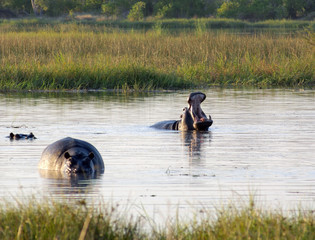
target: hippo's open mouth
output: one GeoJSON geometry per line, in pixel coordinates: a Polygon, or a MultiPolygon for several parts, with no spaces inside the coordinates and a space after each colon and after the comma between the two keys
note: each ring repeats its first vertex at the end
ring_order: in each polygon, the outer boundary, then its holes
{"type": "Polygon", "coordinates": [[[201,107],[201,103],[206,99],[206,95],[200,92],[194,92],[196,93],[191,93],[188,98],[189,110],[193,119],[194,123],[193,124],[195,129],[200,130],[206,130],[211,126],[213,122],[210,115],[209,114],[209,118],[206,116],[201,107]]]}

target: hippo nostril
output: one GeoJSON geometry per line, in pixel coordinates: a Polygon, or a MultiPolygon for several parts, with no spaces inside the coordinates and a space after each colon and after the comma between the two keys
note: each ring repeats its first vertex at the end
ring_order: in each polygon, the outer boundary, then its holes
{"type": "Polygon", "coordinates": [[[83,167],[87,167],[88,165],[87,161],[83,161],[82,164],[83,167]]]}
{"type": "Polygon", "coordinates": [[[77,160],[71,158],[70,160],[69,158],[69,166],[72,167],[76,166],[78,162],[77,161],[77,160]]]}
{"type": "Polygon", "coordinates": [[[91,160],[86,160],[85,161],[84,160],[82,164],[85,168],[89,168],[91,163],[91,160]]]}

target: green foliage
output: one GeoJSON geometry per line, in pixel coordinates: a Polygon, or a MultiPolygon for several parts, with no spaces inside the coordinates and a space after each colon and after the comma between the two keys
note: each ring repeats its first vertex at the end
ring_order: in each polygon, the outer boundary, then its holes
{"type": "Polygon", "coordinates": [[[156,22],[153,27],[152,30],[153,28],[154,33],[158,35],[158,36],[162,34],[163,33],[162,22],[160,21],[156,21],[156,22]]]}
{"type": "Polygon", "coordinates": [[[219,17],[236,18],[238,17],[240,7],[240,3],[236,1],[225,1],[217,10],[217,14],[219,17]]]}
{"type": "Polygon", "coordinates": [[[205,34],[207,32],[206,21],[203,19],[200,19],[196,20],[196,34],[199,35],[205,34]]]}
{"type": "Polygon", "coordinates": [[[103,206],[101,210],[97,207],[93,208],[87,206],[84,200],[77,202],[58,202],[47,199],[40,204],[36,199],[33,199],[26,204],[17,203],[17,206],[7,203],[5,207],[3,203],[0,206],[0,239],[51,239],[137,239],[141,239],[144,235],[140,230],[139,221],[128,221],[115,216],[116,209],[103,206]]]}
{"type": "Polygon", "coordinates": [[[30,0],[1,0],[0,3],[0,8],[8,9],[12,10],[16,12],[24,11],[28,13],[30,13],[32,8],[30,0]]]}
{"type": "Polygon", "coordinates": [[[68,14],[71,10],[75,9],[76,5],[76,1],[70,0],[36,0],[36,4],[44,11],[46,15],[53,16],[58,16],[64,14],[68,14]]]}
{"type": "Polygon", "coordinates": [[[83,5],[84,6],[84,10],[89,11],[94,10],[98,11],[100,10],[102,5],[104,1],[102,0],[85,0],[83,5]]]}
{"type": "Polygon", "coordinates": [[[131,21],[136,21],[143,20],[144,18],[144,12],[143,12],[145,8],[145,3],[141,1],[140,1],[136,3],[132,6],[132,7],[128,15],[128,20],[131,21]]]}
{"type": "Polygon", "coordinates": [[[116,14],[116,6],[113,2],[110,2],[102,4],[101,9],[102,9],[102,13],[103,13],[107,16],[115,16],[116,14]]]}
{"type": "Polygon", "coordinates": [[[290,215],[283,213],[281,209],[277,210],[264,210],[256,206],[254,201],[250,201],[248,205],[238,207],[231,204],[221,209],[213,210],[205,208],[198,213],[194,213],[194,219],[188,218],[182,219],[178,217],[173,221],[161,226],[154,224],[154,220],[150,219],[143,214],[142,219],[127,217],[128,213],[120,212],[119,206],[113,206],[109,204],[101,203],[95,206],[88,205],[85,200],[79,200],[67,199],[58,201],[49,199],[38,200],[34,198],[22,203],[16,202],[0,201],[0,239],[4,240],[19,239],[101,239],[120,239],[131,240],[150,239],[154,240],[165,239],[314,239],[315,230],[314,223],[314,213],[310,210],[301,210],[290,213],[290,215]],[[150,221],[150,226],[143,224],[150,221]]]}
{"type": "Polygon", "coordinates": [[[101,12],[107,16],[108,17],[119,17],[124,16],[126,15],[126,11],[127,13],[135,2],[136,4],[136,0],[130,0],[132,1],[124,0],[104,0],[101,2],[103,2],[101,6],[101,12]]]}
{"type": "MultiPolygon", "coordinates": [[[[39,9],[33,11],[39,13],[50,16],[60,16],[68,13],[85,12],[103,13],[109,17],[113,16],[121,18],[125,18],[129,10],[131,14],[130,19],[143,19],[142,15],[145,17],[151,16],[158,19],[169,18],[183,18],[206,17],[216,15],[220,17],[254,20],[277,19],[281,19],[285,18],[294,19],[308,16],[312,17],[315,11],[315,2],[311,0],[142,0],[146,7],[137,5],[138,0],[33,0],[39,9]]],[[[0,8],[7,8],[17,13],[26,12],[30,13],[32,8],[31,0],[0,0],[0,8]]]]}
{"type": "Polygon", "coordinates": [[[206,15],[207,14],[207,10],[208,2],[211,3],[214,1],[207,1],[207,2],[203,0],[160,0],[162,1],[157,1],[157,2],[154,6],[155,11],[154,9],[155,16],[162,18],[164,17],[183,18],[197,17],[196,16],[202,17],[206,15]]]}
{"type": "Polygon", "coordinates": [[[315,3],[308,0],[230,0],[228,1],[224,1],[222,5],[217,9],[217,15],[221,17],[235,18],[244,19],[254,20],[273,19],[278,19],[289,18],[294,19],[298,17],[304,16],[308,13],[315,11],[315,3]]]}
{"type": "Polygon", "coordinates": [[[308,44],[309,44],[313,47],[315,47],[315,30],[313,29],[309,26],[310,27],[305,27],[305,34],[302,35],[306,40],[308,44]]]}
{"type": "MultiPolygon", "coordinates": [[[[40,89],[111,89],[115,88],[160,89],[177,89],[207,87],[215,85],[226,86],[283,87],[310,87],[315,86],[315,65],[314,54],[310,50],[313,37],[311,32],[307,35],[297,34],[272,34],[272,28],[279,33],[279,27],[283,29],[291,27],[301,28],[302,24],[311,26],[311,22],[289,21],[274,21],[254,23],[249,23],[233,20],[211,19],[183,20],[161,20],[151,23],[152,31],[143,31],[144,22],[124,22],[110,21],[105,25],[89,22],[85,23],[64,23],[34,19],[29,21],[15,20],[0,23],[0,90],[40,89]],[[235,27],[248,28],[254,26],[270,28],[267,32],[244,34],[235,33],[235,27]],[[215,27],[219,28],[230,27],[234,30],[208,30],[215,27]],[[126,28],[134,29],[133,32],[125,31],[126,28]],[[117,28],[122,27],[124,32],[117,28]]],[[[253,33],[259,30],[252,28],[253,33]]]]}
{"type": "Polygon", "coordinates": [[[158,19],[166,18],[167,17],[171,15],[170,13],[172,8],[172,4],[171,3],[167,3],[169,4],[159,6],[159,4],[157,4],[156,16],[154,16],[158,19]]]}

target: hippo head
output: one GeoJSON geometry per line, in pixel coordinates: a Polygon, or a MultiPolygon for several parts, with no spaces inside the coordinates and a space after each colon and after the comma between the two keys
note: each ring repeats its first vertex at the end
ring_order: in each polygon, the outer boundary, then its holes
{"type": "Polygon", "coordinates": [[[63,156],[65,160],[65,167],[64,171],[68,174],[79,174],[81,173],[86,174],[90,174],[95,172],[93,160],[94,158],[94,153],[92,152],[80,151],[80,149],[73,149],[73,148],[65,152],[63,156]]]}
{"type": "Polygon", "coordinates": [[[184,112],[181,116],[181,121],[179,125],[179,130],[185,130],[183,131],[192,130],[197,130],[206,131],[211,126],[213,122],[210,115],[208,119],[207,117],[201,108],[201,103],[206,99],[206,95],[203,93],[199,92],[195,92],[190,94],[187,101],[188,101],[188,106],[183,109],[184,112]]]}

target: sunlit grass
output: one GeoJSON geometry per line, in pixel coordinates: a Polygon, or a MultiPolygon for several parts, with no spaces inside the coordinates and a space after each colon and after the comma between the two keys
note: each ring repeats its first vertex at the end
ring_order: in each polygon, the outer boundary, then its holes
{"type": "Polygon", "coordinates": [[[292,87],[309,87],[315,85],[314,71],[315,67],[314,46],[301,34],[281,34],[277,35],[273,33],[237,34],[227,31],[206,31],[206,23],[194,21],[196,31],[174,33],[164,30],[161,24],[156,24],[152,30],[146,31],[133,31],[109,30],[103,26],[94,25],[90,26],[84,25],[57,23],[40,28],[28,26],[26,31],[9,31],[4,23],[0,26],[0,49],[0,90],[45,89],[85,89],[89,88],[106,89],[119,89],[127,87],[131,89],[174,89],[216,86],[292,87]]]}
{"type": "Polygon", "coordinates": [[[196,213],[192,219],[178,220],[172,222],[168,222],[165,226],[159,226],[152,224],[148,227],[145,222],[155,223],[152,219],[127,217],[128,213],[119,213],[117,209],[103,203],[96,206],[88,206],[84,200],[70,203],[65,201],[57,201],[46,199],[41,201],[33,199],[25,203],[21,203],[2,201],[0,205],[0,239],[6,240],[7,239],[314,239],[315,235],[315,219],[314,212],[300,210],[290,214],[284,214],[281,209],[271,211],[263,210],[257,207],[253,201],[249,202],[248,206],[238,207],[231,205],[224,208],[210,211],[205,208],[204,211],[196,213]]]}
{"type": "Polygon", "coordinates": [[[137,29],[144,30],[152,29],[157,22],[159,22],[163,28],[170,29],[195,29],[199,22],[201,22],[205,25],[207,29],[239,29],[272,28],[300,29],[306,27],[315,27],[314,21],[288,20],[285,19],[281,20],[269,20],[257,22],[251,22],[243,20],[219,18],[214,18],[172,19],[159,19],[149,18],[143,21],[113,20],[107,19],[102,16],[88,14],[84,15],[76,15],[72,17],[46,18],[29,18],[8,20],[4,19],[0,19],[0,24],[2,31],[11,30],[19,31],[32,30],[39,31],[42,29],[53,26],[58,31],[61,25],[61,30],[70,26],[76,25],[92,27],[92,30],[96,30],[101,27],[112,27],[122,29],[137,29]]]}
{"type": "Polygon", "coordinates": [[[0,239],[79,239],[142,239],[143,234],[141,233],[137,222],[129,219],[118,218],[115,212],[115,208],[103,206],[91,207],[87,207],[84,200],[73,203],[59,202],[46,199],[41,202],[33,199],[26,203],[13,203],[5,202],[0,204],[0,239]]]}

